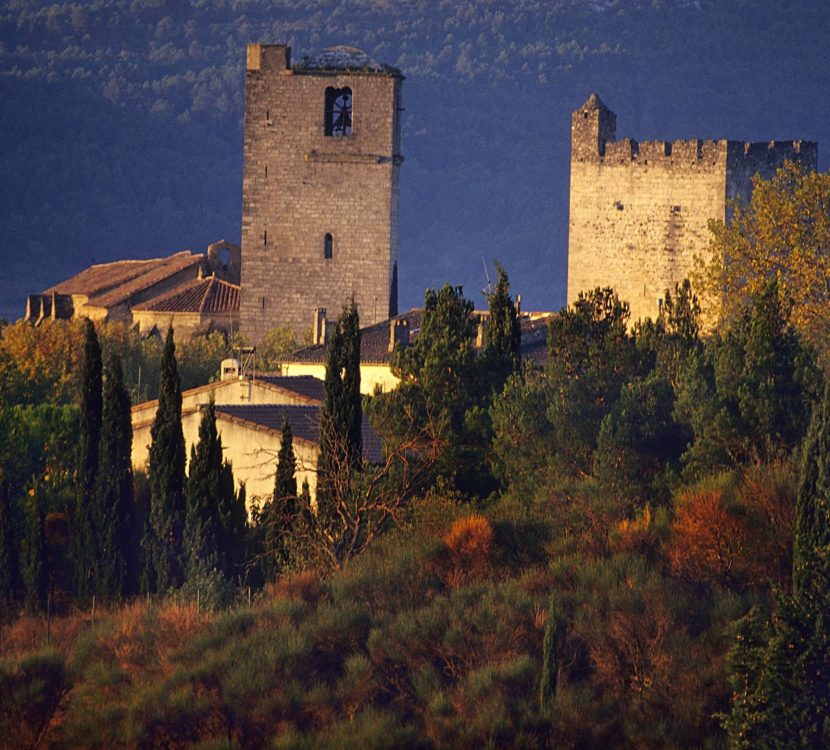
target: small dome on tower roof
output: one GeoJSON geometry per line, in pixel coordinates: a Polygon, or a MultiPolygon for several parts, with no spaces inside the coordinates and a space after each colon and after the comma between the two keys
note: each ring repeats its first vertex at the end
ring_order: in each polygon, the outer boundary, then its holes
{"type": "Polygon", "coordinates": [[[334,70],[397,73],[396,68],[377,62],[361,49],[344,45],[327,48],[317,53],[303,57],[302,62],[295,68],[310,70],[334,70]]]}

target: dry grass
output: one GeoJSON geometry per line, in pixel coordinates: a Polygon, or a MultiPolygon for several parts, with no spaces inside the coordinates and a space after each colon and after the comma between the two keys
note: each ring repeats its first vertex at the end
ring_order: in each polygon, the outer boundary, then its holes
{"type": "Polygon", "coordinates": [[[267,598],[285,600],[298,599],[315,605],[323,596],[319,574],[316,569],[308,569],[297,573],[284,576],[274,583],[270,584],[266,587],[267,598]]]}
{"type": "Polygon", "coordinates": [[[142,600],[137,600],[111,612],[111,629],[106,636],[106,644],[113,654],[121,667],[127,674],[133,674],[147,667],[152,658],[151,648],[146,637],[150,607],[142,600]]]}
{"type": "MultiPolygon", "coordinates": [[[[35,650],[47,644],[47,623],[45,615],[34,616],[24,615],[10,624],[3,625],[0,629],[0,655],[9,656],[35,650]]],[[[68,616],[52,618],[49,635],[50,645],[65,656],[69,653],[76,640],[89,626],[88,618],[81,614],[73,614],[68,616]]]]}

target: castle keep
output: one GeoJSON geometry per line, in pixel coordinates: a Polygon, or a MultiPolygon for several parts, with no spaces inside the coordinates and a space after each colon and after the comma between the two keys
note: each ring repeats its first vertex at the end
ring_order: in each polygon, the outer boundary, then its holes
{"type": "Polygon", "coordinates": [[[247,57],[243,185],[241,331],[256,343],[275,325],[290,325],[298,339],[311,326],[317,309],[327,309],[330,318],[338,315],[346,299],[354,292],[363,326],[379,322],[397,313],[397,259],[400,141],[400,104],[402,76],[397,69],[379,64],[355,48],[335,47],[293,66],[286,45],[248,45],[247,57]]]}
{"type": "Polygon", "coordinates": [[[810,171],[817,168],[817,144],[803,141],[748,143],[726,140],[637,141],[627,138],[616,141],[616,117],[595,94],[572,117],[568,273],[568,304],[574,303],[580,292],[599,286],[612,286],[631,307],[631,320],[657,316],[666,290],[689,275],[696,255],[705,256],[710,238],[708,223],[711,219],[726,220],[729,199],[738,198],[747,201],[751,194],[751,177],[757,173],[768,180],[786,160],[797,161],[810,171]]]}

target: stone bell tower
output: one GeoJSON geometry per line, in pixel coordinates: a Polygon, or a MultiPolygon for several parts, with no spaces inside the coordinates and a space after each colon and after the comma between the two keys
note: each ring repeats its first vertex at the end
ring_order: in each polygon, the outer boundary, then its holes
{"type": "Polygon", "coordinates": [[[288,46],[251,44],[247,49],[240,320],[242,333],[256,343],[274,326],[290,326],[298,340],[312,324],[315,309],[327,309],[329,317],[335,317],[352,293],[358,305],[362,326],[379,322],[397,313],[397,258],[400,150],[401,72],[378,62],[352,47],[333,47],[293,65],[288,46]]]}

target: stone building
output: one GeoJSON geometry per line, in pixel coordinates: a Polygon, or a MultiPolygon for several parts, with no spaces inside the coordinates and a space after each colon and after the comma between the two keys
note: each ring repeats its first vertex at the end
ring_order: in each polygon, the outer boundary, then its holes
{"type": "Polygon", "coordinates": [[[165,257],[139,260],[125,260],[96,264],[40,293],[28,296],[25,320],[36,325],[45,320],[87,318],[98,321],[133,323],[133,310],[142,305],[193,287],[196,282],[210,273],[237,286],[240,281],[240,247],[223,240],[208,245],[206,253],[178,252],[165,257]]]}
{"type": "Polygon", "coordinates": [[[316,307],[338,312],[353,292],[363,321],[374,324],[397,313],[397,259],[400,147],[401,73],[395,68],[379,64],[355,48],[335,47],[293,66],[288,46],[252,44],[247,51],[242,234],[242,286],[240,310],[242,332],[256,343],[275,325],[290,325],[298,339],[308,327],[316,307]]]}
{"type": "MultiPolygon", "coordinates": [[[[323,393],[323,382],[313,377],[284,377],[272,374],[241,373],[237,360],[226,360],[222,363],[221,380],[182,392],[182,425],[188,458],[199,437],[199,429],[203,409],[212,401],[216,406],[217,428],[223,442],[223,457],[232,463],[236,483],[246,485],[249,512],[257,497],[261,501],[273,494],[277,457],[282,441],[282,424],[287,419],[292,428],[298,486],[307,480],[312,499],[316,492],[316,467],[319,454],[319,419],[323,393]]],[[[132,464],[136,470],[147,471],[152,426],[159,402],[154,400],[132,406],[132,464]]],[[[381,463],[382,451],[379,438],[364,414],[362,435],[364,458],[371,463],[381,463]]]]}
{"type": "MultiPolygon", "coordinates": [[[[408,347],[416,341],[420,332],[422,309],[413,308],[388,320],[361,328],[360,353],[361,392],[366,395],[395,390],[400,381],[390,368],[395,349],[408,347]]],[[[324,310],[317,310],[314,319],[312,345],[284,357],[281,361],[279,371],[284,376],[309,376],[324,381],[326,372],[327,347],[326,343],[331,327],[324,310]]],[[[547,334],[548,324],[553,313],[545,311],[520,313],[521,345],[521,361],[543,366],[547,359],[547,334]]],[[[488,312],[480,310],[472,312],[477,321],[476,337],[474,345],[480,352],[486,341],[486,329],[488,312]]]]}
{"type": "Polygon", "coordinates": [[[709,220],[727,220],[729,199],[747,200],[751,194],[751,178],[755,173],[769,179],[786,159],[798,162],[814,171],[817,165],[817,144],[801,141],[747,143],[729,140],[636,141],[629,138],[616,140],[616,115],[606,107],[595,93],[572,115],[568,277],[568,303],[573,303],[580,292],[599,286],[612,286],[631,307],[631,320],[657,316],[666,290],[689,275],[696,255],[706,256],[710,239],[709,220]]]}
{"type": "Polygon", "coordinates": [[[214,332],[221,332],[231,336],[239,331],[239,286],[223,280],[213,274],[176,287],[168,292],[132,307],[132,323],[142,335],[164,334],[168,327],[173,327],[177,341],[214,332]]]}

